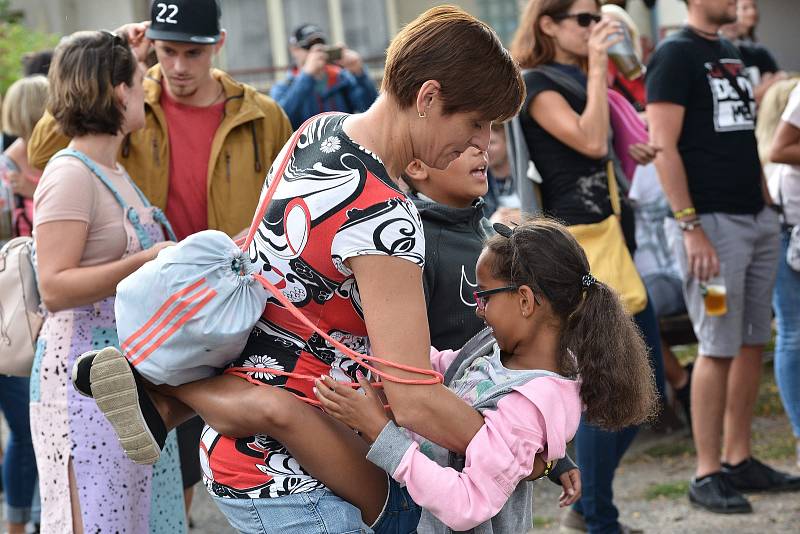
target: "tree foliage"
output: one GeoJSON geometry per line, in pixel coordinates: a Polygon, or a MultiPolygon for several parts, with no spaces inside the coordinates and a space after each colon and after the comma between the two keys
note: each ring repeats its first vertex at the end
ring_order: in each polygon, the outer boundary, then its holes
{"type": "Polygon", "coordinates": [[[4,94],[10,85],[23,75],[22,60],[25,54],[54,47],[58,41],[58,36],[30,29],[22,25],[20,15],[9,8],[9,0],[0,0],[0,93],[4,94]]]}

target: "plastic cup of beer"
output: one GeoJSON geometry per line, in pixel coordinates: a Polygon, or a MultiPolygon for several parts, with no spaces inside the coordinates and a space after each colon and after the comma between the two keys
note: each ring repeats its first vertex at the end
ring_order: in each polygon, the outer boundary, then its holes
{"type": "Polygon", "coordinates": [[[639,78],[643,73],[643,67],[635,53],[631,36],[627,27],[622,23],[620,33],[624,36],[622,40],[608,48],[607,52],[609,57],[614,63],[618,70],[626,79],[631,80],[639,78]]]}
{"type": "Polygon", "coordinates": [[[701,284],[701,289],[704,299],[704,303],[707,316],[718,316],[725,315],[727,311],[726,287],[722,276],[716,276],[701,284]]]}

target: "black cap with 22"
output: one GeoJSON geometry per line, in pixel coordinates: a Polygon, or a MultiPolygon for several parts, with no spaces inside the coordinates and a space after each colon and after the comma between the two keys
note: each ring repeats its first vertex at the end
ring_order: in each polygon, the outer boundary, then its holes
{"type": "Polygon", "coordinates": [[[220,18],[221,13],[217,0],[156,0],[152,2],[151,13],[151,24],[146,33],[146,37],[153,40],[175,41],[202,44],[215,44],[221,39],[220,18]]]}

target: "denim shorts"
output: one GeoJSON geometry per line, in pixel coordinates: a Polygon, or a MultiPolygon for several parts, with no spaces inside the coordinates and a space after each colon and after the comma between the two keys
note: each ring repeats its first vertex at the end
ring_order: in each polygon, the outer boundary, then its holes
{"type": "Polygon", "coordinates": [[[243,499],[220,498],[215,496],[214,500],[233,528],[244,534],[366,534],[371,531],[362,523],[360,510],[340,498],[326,488],[306,492],[293,494],[277,498],[243,499]]]}
{"type": "Polygon", "coordinates": [[[415,532],[422,510],[410,497],[406,489],[390,478],[389,492],[384,510],[371,528],[363,524],[360,512],[357,508],[340,498],[326,488],[274,498],[252,499],[237,499],[213,497],[215,502],[233,528],[244,534],[363,534],[410,534],[415,532]]]}
{"type": "Polygon", "coordinates": [[[393,479],[389,476],[389,490],[384,508],[376,522],[372,525],[372,529],[375,534],[406,534],[415,533],[421,516],[422,509],[411,498],[406,487],[402,487],[393,479]]]}

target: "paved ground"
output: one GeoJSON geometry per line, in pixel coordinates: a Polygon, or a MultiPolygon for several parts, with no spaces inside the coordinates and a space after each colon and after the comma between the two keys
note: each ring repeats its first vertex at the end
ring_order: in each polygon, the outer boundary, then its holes
{"type": "MultiPolygon", "coordinates": [[[[648,534],[657,533],[691,534],[800,532],[800,493],[757,495],[749,496],[755,512],[750,515],[726,516],[706,512],[690,507],[686,495],[686,489],[693,470],[693,448],[686,432],[662,436],[644,433],[639,436],[623,462],[615,481],[614,491],[622,522],[645,530],[648,534]]],[[[786,454],[791,447],[790,429],[784,417],[760,418],[756,421],[756,454],[763,458],[769,457],[772,466],[797,473],[793,455],[786,454]]],[[[561,512],[555,504],[559,493],[555,485],[538,483],[535,500],[536,527],[534,532],[558,533],[558,522],[561,512]]]]}

